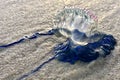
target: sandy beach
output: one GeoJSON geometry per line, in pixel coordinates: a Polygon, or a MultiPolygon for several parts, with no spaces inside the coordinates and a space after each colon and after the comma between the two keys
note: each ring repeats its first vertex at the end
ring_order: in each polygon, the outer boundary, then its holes
{"type": "MultiPolygon", "coordinates": [[[[120,80],[120,0],[89,0],[91,1],[83,0],[0,0],[0,45],[5,44],[16,41],[17,40],[27,35],[29,36],[36,32],[45,32],[53,28],[53,21],[54,17],[59,11],[63,10],[65,6],[76,6],[78,7],[87,9],[91,11],[97,16],[98,20],[98,30],[105,33],[113,35],[117,41],[117,46],[116,44],[115,50],[111,51],[113,52],[105,58],[100,58],[88,64],[87,63],[79,62],[79,60],[76,64],[72,65],[68,63],[63,63],[56,60],[54,60],[43,67],[41,70],[25,79],[26,80],[120,80]]],[[[21,76],[22,75],[32,70],[52,56],[53,56],[53,52],[52,54],[51,51],[55,45],[59,42],[61,42],[65,40],[61,38],[57,38],[56,36],[46,36],[44,37],[43,37],[32,40],[24,41],[26,42],[4,49],[0,49],[0,80],[15,80],[21,76]]]]}

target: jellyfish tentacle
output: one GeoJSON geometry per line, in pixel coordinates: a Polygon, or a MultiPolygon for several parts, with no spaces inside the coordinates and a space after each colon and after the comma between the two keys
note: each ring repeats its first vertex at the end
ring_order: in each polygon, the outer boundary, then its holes
{"type": "Polygon", "coordinates": [[[35,39],[41,36],[54,35],[56,33],[57,29],[53,29],[51,30],[47,31],[49,32],[43,33],[34,33],[32,36],[28,37],[30,36],[26,36],[14,42],[8,44],[2,45],[0,45],[0,48],[6,48],[14,45],[17,44],[21,43],[27,40],[30,40],[35,39]]]}
{"type": "Polygon", "coordinates": [[[113,50],[116,44],[116,39],[111,35],[106,35],[105,38],[103,38],[102,42],[101,40],[102,46],[103,47],[101,47],[104,52],[104,58],[107,54],[108,56],[111,52],[111,50],[113,50]]]}
{"type": "Polygon", "coordinates": [[[30,71],[32,72],[29,72],[23,75],[19,78],[16,80],[24,80],[22,79],[26,78],[31,75],[35,73],[41,69],[44,65],[50,62],[55,59],[57,55],[54,55],[54,56],[50,58],[46,61],[45,61],[33,70],[30,71]]]}
{"type": "Polygon", "coordinates": [[[99,56],[99,54],[98,53],[94,51],[95,50],[88,47],[90,46],[85,45],[87,46],[78,46],[75,48],[77,56],[79,56],[79,60],[85,62],[90,62],[97,59],[99,56]]]}
{"type": "MultiPolygon", "coordinates": [[[[56,58],[57,59],[60,61],[64,62],[68,62],[72,64],[73,64],[77,61],[79,60],[85,62],[90,62],[97,59],[101,54],[101,52],[102,52],[103,56],[109,55],[111,52],[111,50],[113,50],[116,43],[116,41],[113,36],[109,35],[104,35],[102,38],[97,41],[92,43],[88,43],[87,45],[76,45],[75,47],[71,47],[74,45],[69,46],[71,45],[67,45],[63,43],[63,44],[60,45],[65,47],[61,48],[56,49],[61,51],[59,52],[58,53],[58,54],[56,58]],[[96,49],[99,49],[99,47],[102,51],[96,51],[96,49]]],[[[71,41],[70,42],[71,44],[71,41]]]]}
{"type": "Polygon", "coordinates": [[[4,48],[12,46],[16,44],[18,44],[25,41],[25,40],[26,39],[22,38],[19,40],[8,44],[2,45],[0,45],[0,48],[4,48]]]}

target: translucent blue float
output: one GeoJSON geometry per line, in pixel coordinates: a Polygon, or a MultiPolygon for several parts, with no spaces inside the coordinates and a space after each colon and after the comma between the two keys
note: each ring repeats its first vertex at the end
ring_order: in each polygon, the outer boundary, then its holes
{"type": "Polygon", "coordinates": [[[90,62],[97,59],[97,58],[101,56],[101,57],[105,57],[111,53],[111,52],[114,48],[116,44],[116,40],[112,35],[108,35],[104,33],[98,32],[97,29],[97,20],[95,16],[88,11],[83,9],[75,8],[66,8],[57,15],[56,16],[54,20],[54,29],[47,31],[49,32],[43,33],[36,33],[31,36],[30,37],[26,36],[23,38],[15,42],[8,44],[0,46],[0,48],[6,48],[22,42],[23,42],[28,39],[31,40],[31,39],[35,39],[41,36],[54,35],[58,35],[64,36],[65,39],[66,37],[66,41],[57,45],[53,48],[54,53],[53,57],[49,59],[43,63],[38,66],[38,67],[33,70],[32,70],[26,74],[20,77],[18,80],[21,80],[38,71],[46,64],[55,59],[56,59],[62,62],[67,62],[71,64],[75,64],[75,62],[80,61],[86,62],[90,62]]]}

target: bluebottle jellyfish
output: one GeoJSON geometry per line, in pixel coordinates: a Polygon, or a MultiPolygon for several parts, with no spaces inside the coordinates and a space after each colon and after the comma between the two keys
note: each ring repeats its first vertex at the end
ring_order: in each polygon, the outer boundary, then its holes
{"type": "Polygon", "coordinates": [[[55,59],[60,61],[63,62],[67,62],[71,64],[75,64],[75,62],[80,61],[86,62],[88,63],[92,61],[97,59],[99,57],[104,57],[104,58],[111,53],[111,52],[114,48],[116,44],[117,43],[115,38],[112,35],[103,33],[98,31],[97,28],[97,21],[96,17],[87,10],[82,9],[78,8],[66,8],[58,14],[56,16],[54,20],[54,28],[48,31],[49,32],[41,33],[39,32],[35,33],[31,36],[26,36],[15,42],[9,44],[3,45],[0,46],[0,48],[6,48],[22,42],[29,39],[29,40],[38,38],[39,37],[43,36],[54,35],[58,36],[58,34],[65,37],[63,38],[66,38],[66,41],[61,43],[57,45],[53,48],[54,53],[53,57],[52,57],[38,66],[38,67],[23,75],[19,78],[16,80],[22,80],[25,78],[38,71],[46,64],[55,59]]]}

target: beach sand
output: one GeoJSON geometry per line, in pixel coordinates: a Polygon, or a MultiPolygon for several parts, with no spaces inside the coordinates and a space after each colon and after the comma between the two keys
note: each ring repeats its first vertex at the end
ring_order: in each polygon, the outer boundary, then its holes
{"type": "MultiPolygon", "coordinates": [[[[68,63],[63,63],[56,60],[54,60],[43,67],[41,70],[25,79],[26,80],[120,80],[120,27],[120,0],[89,0],[91,1],[85,0],[0,0],[0,45],[15,41],[26,35],[30,36],[31,35],[36,32],[44,32],[49,30],[53,28],[53,22],[54,16],[66,6],[77,6],[81,8],[85,8],[88,9],[98,16],[98,30],[102,32],[104,32],[108,34],[112,34],[117,40],[117,45],[115,49],[116,50],[113,50],[111,55],[109,55],[105,58],[100,58],[88,64],[89,63],[77,62],[76,64],[72,65],[68,63]]],[[[54,54],[50,53],[50,52],[55,45],[59,42],[63,40],[62,38],[58,38],[55,36],[45,36],[47,37],[42,37],[34,40],[28,41],[24,41],[26,42],[4,49],[0,49],[0,80],[15,80],[21,76],[22,75],[30,71],[52,56],[54,54]]]]}

